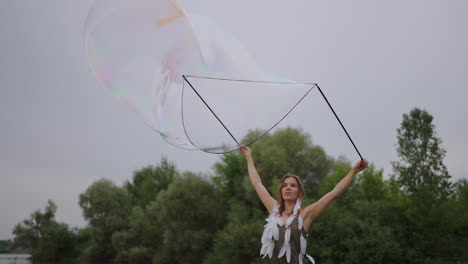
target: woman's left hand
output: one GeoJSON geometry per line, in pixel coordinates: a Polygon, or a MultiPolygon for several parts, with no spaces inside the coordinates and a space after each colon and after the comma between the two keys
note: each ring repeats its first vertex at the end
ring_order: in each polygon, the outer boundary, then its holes
{"type": "Polygon", "coordinates": [[[362,171],[368,167],[368,161],[365,159],[361,159],[363,160],[358,161],[353,168],[353,170],[357,173],[361,172],[362,171]]]}

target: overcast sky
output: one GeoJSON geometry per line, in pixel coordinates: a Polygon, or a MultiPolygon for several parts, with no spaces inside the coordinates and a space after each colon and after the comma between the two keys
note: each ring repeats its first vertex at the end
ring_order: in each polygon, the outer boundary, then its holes
{"type": "MultiPolygon", "coordinates": [[[[390,162],[396,160],[396,130],[400,125],[403,115],[415,107],[423,108],[433,115],[437,132],[447,152],[445,163],[454,180],[468,177],[466,162],[468,151],[468,108],[465,103],[468,93],[468,2],[464,0],[322,1],[300,0],[295,1],[247,0],[227,1],[215,0],[181,1],[188,11],[209,16],[242,42],[258,62],[272,71],[301,82],[317,82],[327,95],[363,155],[388,175],[391,171],[390,162]]],[[[58,204],[57,219],[82,228],[85,224],[78,203],[78,195],[96,180],[107,176],[119,185],[131,178],[134,171],[149,165],[156,165],[164,154],[181,170],[209,173],[219,156],[196,151],[182,150],[169,145],[143,123],[142,119],[125,105],[120,104],[97,81],[89,68],[83,47],[83,24],[92,1],[34,0],[2,1],[0,16],[0,239],[12,238],[11,231],[15,224],[26,218],[36,209],[43,209],[49,198],[58,204]]],[[[301,128],[311,135],[313,143],[321,145],[332,158],[343,155],[353,162],[359,158],[322,98],[316,93],[281,125],[301,128]]]]}

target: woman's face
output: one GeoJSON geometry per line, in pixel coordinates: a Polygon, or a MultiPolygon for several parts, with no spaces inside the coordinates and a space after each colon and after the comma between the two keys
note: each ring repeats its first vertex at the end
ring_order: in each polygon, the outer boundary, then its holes
{"type": "Polygon", "coordinates": [[[291,177],[289,177],[284,180],[281,191],[283,200],[288,201],[295,201],[298,197],[299,191],[299,187],[297,182],[295,178],[291,177]]]}

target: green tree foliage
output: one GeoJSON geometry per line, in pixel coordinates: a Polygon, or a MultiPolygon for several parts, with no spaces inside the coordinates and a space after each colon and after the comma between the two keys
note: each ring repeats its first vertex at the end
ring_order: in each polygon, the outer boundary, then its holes
{"type": "Polygon", "coordinates": [[[246,168],[243,162],[243,157],[240,156],[239,153],[232,152],[223,155],[220,162],[215,163],[214,168],[216,174],[217,175],[213,177],[213,181],[215,184],[221,191],[224,195],[224,199],[227,200],[231,199],[232,197],[236,197],[239,199],[243,199],[245,196],[245,191],[241,183],[245,177],[245,172],[246,168]]]}
{"type": "Polygon", "coordinates": [[[159,193],[153,213],[158,215],[159,223],[163,232],[163,236],[160,240],[155,242],[161,244],[160,248],[155,257],[155,263],[201,263],[207,252],[211,249],[213,242],[213,235],[220,227],[224,223],[225,217],[225,207],[220,194],[211,183],[201,177],[187,172],[183,177],[176,178],[172,184],[165,190],[159,193]]]}
{"type": "Polygon", "coordinates": [[[460,206],[466,208],[464,209],[468,209],[468,179],[460,179],[455,185],[455,189],[454,196],[455,200],[459,203],[460,206]]]}
{"type": "Polygon", "coordinates": [[[55,263],[77,256],[76,245],[76,232],[70,229],[68,225],[64,223],[58,223],[55,219],[55,215],[57,208],[54,202],[49,200],[48,203],[43,212],[39,210],[34,211],[29,218],[18,224],[14,228],[13,233],[15,236],[12,243],[12,248],[21,248],[32,249],[32,259],[38,261],[45,261],[55,263]]]}
{"type": "Polygon", "coordinates": [[[156,200],[160,192],[167,189],[173,182],[175,178],[179,177],[179,173],[176,169],[174,164],[170,163],[167,159],[163,157],[160,164],[156,166],[150,166],[136,172],[131,181],[126,182],[124,185],[130,196],[131,212],[128,221],[128,227],[113,234],[112,239],[112,244],[116,251],[116,262],[123,263],[142,264],[151,263],[154,255],[158,252],[162,244],[162,227],[159,220],[160,216],[156,200]]]}
{"type": "Polygon", "coordinates": [[[178,174],[174,164],[170,163],[164,156],[161,162],[157,167],[149,166],[135,173],[131,182],[127,181],[125,184],[125,187],[130,195],[132,203],[132,205],[137,205],[143,208],[151,202],[155,200],[157,195],[161,190],[165,190],[171,184],[173,180],[178,174]]]}
{"type": "Polygon", "coordinates": [[[456,253],[457,251],[460,256],[460,259],[468,260],[468,251],[465,249],[468,248],[468,179],[462,179],[455,183],[454,202],[448,209],[452,213],[450,219],[454,228],[453,229],[454,236],[458,241],[452,246],[457,247],[456,253]]]}
{"type": "Polygon", "coordinates": [[[436,263],[440,261],[455,260],[461,258],[463,254],[453,243],[460,226],[457,221],[453,221],[457,218],[457,213],[453,211],[454,201],[449,199],[453,190],[449,174],[443,162],[446,152],[441,146],[442,140],[436,136],[435,127],[432,123],[433,117],[427,111],[415,108],[408,114],[404,114],[401,126],[397,131],[397,151],[400,161],[393,163],[394,174],[393,179],[408,196],[399,203],[401,215],[397,224],[402,226],[401,242],[404,249],[402,253],[406,261],[413,261],[413,263],[436,263]]]}
{"type": "Polygon", "coordinates": [[[397,129],[397,140],[398,138],[397,153],[401,160],[393,163],[393,168],[398,181],[407,193],[413,195],[420,197],[420,202],[425,201],[429,204],[437,200],[446,198],[451,191],[450,176],[443,162],[446,152],[441,146],[442,140],[436,136],[435,127],[432,123],[433,117],[427,111],[415,108],[408,114],[404,114],[401,127],[397,129]]]}
{"type": "Polygon", "coordinates": [[[262,234],[266,216],[264,210],[257,208],[237,199],[231,199],[225,208],[228,212],[226,224],[224,228],[215,234],[214,247],[207,257],[204,263],[223,263],[227,264],[246,263],[251,263],[259,260],[259,251],[261,247],[261,243],[260,239],[262,234]]]}
{"type": "Polygon", "coordinates": [[[116,258],[117,262],[138,264],[151,263],[153,255],[154,255],[160,245],[157,241],[161,241],[162,235],[162,231],[157,218],[157,211],[155,215],[154,214],[153,206],[150,206],[145,210],[138,206],[133,206],[129,221],[129,228],[115,233],[112,237],[112,243],[117,252],[116,258]]]}
{"type": "MultiPolygon", "coordinates": [[[[390,192],[389,187],[383,179],[383,170],[376,170],[374,166],[370,166],[367,170],[358,175],[346,192],[341,196],[312,224],[308,241],[308,250],[319,263],[395,263],[401,251],[401,247],[394,233],[389,214],[391,206],[389,199],[390,192]]],[[[323,195],[330,191],[336,184],[350,169],[350,165],[343,162],[339,162],[335,164],[334,172],[324,179],[320,188],[320,194],[323,195]]]]}
{"type": "MultiPolygon", "coordinates": [[[[309,135],[300,130],[291,128],[287,128],[265,136],[261,140],[257,141],[252,149],[252,154],[255,158],[256,166],[264,184],[267,188],[272,185],[274,178],[280,178],[287,173],[291,173],[300,176],[305,186],[306,195],[312,197],[316,197],[321,180],[329,173],[333,165],[333,161],[320,146],[313,145],[309,135]]],[[[262,132],[258,131],[255,131],[246,137],[248,138],[262,132]]],[[[247,169],[243,169],[244,175],[247,169]]],[[[273,196],[276,197],[276,192],[273,196]]]]}
{"type": "Polygon", "coordinates": [[[4,240],[0,240],[0,254],[2,253],[6,253],[10,252],[10,241],[4,240]]]}
{"type": "Polygon", "coordinates": [[[112,237],[115,233],[123,230],[128,227],[128,216],[130,211],[129,206],[129,197],[126,189],[116,186],[111,180],[103,179],[94,183],[83,193],[79,197],[79,204],[83,211],[83,217],[89,222],[89,227],[90,242],[84,252],[85,256],[92,260],[102,262],[112,260],[115,256],[116,252],[112,244],[112,237]]]}
{"type": "MultiPolygon", "coordinates": [[[[334,163],[330,174],[326,175],[326,177],[322,180],[321,184],[318,189],[318,196],[321,197],[330,192],[349,171],[351,169],[351,165],[347,161],[343,160],[339,160],[334,163]]],[[[335,203],[346,204],[349,199],[347,198],[350,192],[351,191],[347,191],[342,194],[339,200],[334,202],[335,203]]],[[[352,182],[349,188],[352,188],[354,182],[352,182]]]]}

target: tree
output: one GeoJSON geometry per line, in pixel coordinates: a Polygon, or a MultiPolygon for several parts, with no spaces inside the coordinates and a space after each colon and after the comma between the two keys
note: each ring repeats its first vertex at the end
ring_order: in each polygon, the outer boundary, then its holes
{"type": "Polygon", "coordinates": [[[218,231],[215,235],[213,248],[203,263],[223,263],[227,264],[248,263],[252,263],[260,259],[259,255],[261,244],[260,240],[263,230],[265,214],[263,208],[257,208],[236,199],[231,199],[225,207],[228,212],[227,218],[227,222],[223,229],[218,231]]]}
{"type": "Polygon", "coordinates": [[[132,205],[137,205],[143,208],[151,202],[155,200],[159,191],[164,190],[171,184],[174,178],[179,174],[176,169],[174,164],[170,163],[164,156],[157,167],[149,166],[134,173],[132,181],[127,181],[124,185],[130,196],[132,205]]]}
{"type": "MultiPolygon", "coordinates": [[[[162,231],[156,217],[149,217],[145,211],[140,206],[133,206],[131,214],[129,218],[129,228],[125,230],[114,233],[112,237],[112,243],[117,252],[116,260],[120,263],[126,263],[139,264],[152,263],[152,258],[159,246],[158,241],[161,241],[162,235],[161,237],[162,231]]],[[[149,205],[148,209],[152,209],[149,205]]]]}
{"type": "Polygon", "coordinates": [[[265,181],[266,186],[270,186],[275,178],[280,178],[287,173],[297,174],[304,183],[306,195],[310,197],[316,197],[320,183],[325,176],[330,172],[333,165],[333,161],[319,145],[313,145],[309,135],[300,129],[286,128],[275,132],[275,133],[257,142],[253,150],[258,171],[265,181]]]}
{"type": "Polygon", "coordinates": [[[468,209],[468,179],[460,179],[455,185],[455,200],[459,202],[461,206],[465,208],[466,209],[468,209]]]}
{"type": "Polygon", "coordinates": [[[45,208],[43,213],[39,210],[34,211],[31,215],[29,219],[23,220],[23,222],[17,224],[14,228],[13,233],[15,237],[13,241],[13,247],[15,248],[20,247],[32,249],[36,248],[39,241],[44,235],[45,227],[49,226],[53,222],[57,208],[56,204],[53,201],[49,200],[47,205],[45,208]]]}
{"type": "Polygon", "coordinates": [[[75,249],[76,243],[76,232],[70,229],[67,224],[55,222],[55,215],[57,208],[54,202],[49,200],[48,203],[43,212],[39,210],[34,211],[29,218],[18,224],[14,227],[13,233],[15,236],[12,243],[12,248],[22,247],[23,248],[32,249],[32,256],[33,260],[45,261],[55,263],[69,258],[73,258],[77,256],[77,253],[75,249]]]}
{"type": "Polygon", "coordinates": [[[394,173],[392,179],[398,183],[407,196],[402,202],[400,224],[404,233],[401,242],[404,249],[403,254],[408,259],[412,259],[413,263],[427,263],[456,258],[460,256],[458,249],[452,245],[460,225],[454,221],[457,217],[453,208],[454,203],[450,199],[454,187],[450,182],[450,176],[443,162],[446,152],[441,146],[442,140],[436,134],[432,116],[427,111],[415,108],[408,114],[404,114],[401,126],[397,131],[397,151],[400,161],[392,162],[394,173]]]}
{"type": "MultiPolygon", "coordinates": [[[[401,245],[395,233],[393,220],[396,216],[391,214],[391,206],[389,202],[390,188],[383,179],[383,170],[378,170],[372,165],[363,172],[357,175],[354,181],[342,195],[320,216],[312,223],[308,244],[308,251],[319,263],[400,263],[401,245]]],[[[351,168],[346,162],[340,161],[335,164],[332,174],[326,176],[320,187],[320,195],[326,194],[336,185],[351,168]]]]}
{"type": "Polygon", "coordinates": [[[89,223],[89,230],[90,240],[88,246],[85,250],[86,257],[100,262],[109,261],[115,257],[116,253],[112,243],[112,237],[114,233],[124,230],[128,227],[128,217],[130,213],[128,192],[123,188],[117,186],[111,181],[106,179],[102,179],[92,184],[84,193],[79,195],[79,204],[83,211],[83,216],[89,223]]]}
{"type": "Polygon", "coordinates": [[[162,231],[162,238],[154,242],[160,245],[157,253],[153,261],[157,263],[201,263],[207,253],[212,247],[214,234],[218,231],[224,222],[225,214],[224,205],[219,192],[211,183],[199,176],[191,173],[187,173],[181,177],[177,177],[167,190],[161,191],[156,200],[147,211],[149,215],[157,218],[162,231]]]}
{"type": "Polygon", "coordinates": [[[408,114],[404,114],[401,127],[397,129],[397,153],[401,160],[392,163],[396,178],[406,192],[411,195],[420,197],[419,201],[425,201],[429,204],[436,200],[445,199],[451,191],[450,176],[443,162],[446,152],[441,146],[442,140],[436,136],[435,127],[432,123],[433,117],[427,111],[415,108],[408,114]]]}
{"type": "Polygon", "coordinates": [[[9,253],[10,243],[10,241],[6,240],[0,240],[0,254],[5,253],[9,253]]]}
{"type": "Polygon", "coordinates": [[[459,249],[459,253],[460,259],[468,260],[468,251],[465,249],[468,248],[468,179],[464,178],[466,179],[461,179],[455,183],[456,188],[454,194],[454,198],[455,204],[450,210],[454,214],[451,219],[452,224],[455,226],[454,239],[457,242],[452,244],[459,249]]]}
{"type": "Polygon", "coordinates": [[[120,263],[125,263],[140,264],[151,263],[153,257],[161,246],[162,230],[159,220],[159,211],[155,210],[156,202],[159,193],[167,189],[176,177],[179,177],[179,173],[176,169],[175,165],[171,163],[163,156],[161,163],[156,166],[149,166],[135,172],[132,180],[125,183],[124,187],[129,194],[131,211],[128,220],[128,226],[123,230],[115,232],[112,236],[112,244],[116,252],[116,261],[120,263]]]}

